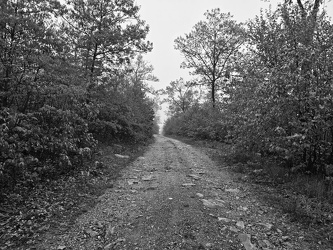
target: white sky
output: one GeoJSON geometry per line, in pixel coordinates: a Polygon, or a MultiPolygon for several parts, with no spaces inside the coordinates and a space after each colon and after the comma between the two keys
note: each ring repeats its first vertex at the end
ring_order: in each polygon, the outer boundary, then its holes
{"type": "MultiPolygon", "coordinates": [[[[189,33],[194,25],[198,22],[205,19],[204,14],[206,11],[215,8],[220,8],[222,12],[230,12],[238,22],[243,22],[259,14],[261,8],[268,9],[271,4],[274,10],[277,4],[285,0],[272,0],[268,1],[258,0],[136,0],[137,5],[141,6],[140,13],[141,19],[145,20],[150,27],[150,31],[146,40],[153,42],[153,51],[144,56],[145,60],[149,61],[154,67],[154,74],[159,78],[160,82],[152,84],[156,89],[165,88],[170,82],[182,77],[187,80],[192,79],[188,75],[188,71],[180,68],[182,57],[178,50],[174,50],[174,40],[179,36],[184,36],[185,33],[189,33]]],[[[332,17],[333,15],[333,1],[324,0],[327,6],[327,10],[332,17]]]]}
{"type": "MultiPolygon", "coordinates": [[[[141,19],[145,21],[150,27],[150,31],[146,39],[153,43],[153,51],[144,56],[144,59],[152,64],[154,68],[154,74],[158,77],[160,81],[151,85],[156,89],[164,88],[171,82],[181,77],[188,81],[194,77],[189,75],[188,70],[179,68],[183,58],[178,51],[174,49],[174,40],[178,37],[190,32],[193,26],[200,21],[205,19],[204,15],[205,11],[220,7],[221,12],[229,12],[233,15],[234,19],[240,22],[244,22],[253,18],[260,13],[260,8],[268,9],[271,4],[273,10],[276,8],[277,4],[285,0],[272,0],[268,1],[258,0],[136,0],[136,4],[141,6],[140,13],[141,19]]],[[[329,15],[333,17],[333,0],[324,0],[324,4],[329,15]]],[[[163,105],[161,113],[162,124],[166,117],[164,113],[167,105],[163,105]]]]}

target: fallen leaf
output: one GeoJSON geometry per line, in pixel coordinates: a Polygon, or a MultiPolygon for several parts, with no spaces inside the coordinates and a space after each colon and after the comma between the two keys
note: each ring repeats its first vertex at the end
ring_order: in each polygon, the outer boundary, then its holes
{"type": "Polygon", "coordinates": [[[202,170],[198,169],[199,170],[194,170],[192,171],[196,174],[205,174],[206,172],[202,170]]]}
{"type": "Polygon", "coordinates": [[[195,186],[195,184],[193,183],[185,183],[183,184],[182,185],[182,186],[187,187],[195,186]]]}
{"type": "Polygon", "coordinates": [[[216,205],[221,207],[224,206],[225,201],[224,201],[220,199],[215,199],[214,202],[216,205]]]}
{"type": "Polygon", "coordinates": [[[286,241],[289,240],[289,236],[282,236],[282,240],[286,241]]]}
{"type": "Polygon", "coordinates": [[[239,234],[238,237],[241,242],[245,248],[247,250],[255,250],[256,248],[251,242],[251,236],[248,234],[239,234]]]}
{"type": "Polygon", "coordinates": [[[271,243],[267,240],[263,240],[263,241],[266,245],[267,247],[271,247],[271,243]]]}
{"type": "Polygon", "coordinates": [[[237,227],[232,226],[228,229],[231,231],[237,233],[239,232],[239,229],[235,228],[237,227]]]}
{"type": "Polygon", "coordinates": [[[127,181],[129,185],[138,184],[139,182],[139,181],[135,179],[131,179],[127,181]]]}
{"type": "Polygon", "coordinates": [[[207,207],[212,208],[216,207],[216,204],[210,200],[202,199],[203,205],[207,207]]]}
{"type": "Polygon", "coordinates": [[[113,242],[111,243],[110,243],[105,246],[104,245],[104,250],[109,250],[113,249],[113,248],[115,244],[113,242]]]}
{"type": "Polygon", "coordinates": [[[242,229],[246,228],[245,227],[244,222],[242,221],[238,221],[236,224],[236,226],[242,229]]]}
{"type": "Polygon", "coordinates": [[[246,207],[240,206],[238,209],[238,210],[247,211],[249,209],[246,207]]]}
{"type": "Polygon", "coordinates": [[[274,226],[272,224],[268,223],[256,223],[259,225],[263,226],[268,230],[269,230],[274,226]]]}
{"type": "Polygon", "coordinates": [[[131,158],[127,155],[125,155],[115,154],[115,156],[119,158],[126,159],[131,158]]]}
{"type": "Polygon", "coordinates": [[[85,229],[86,234],[90,235],[91,237],[95,237],[99,235],[99,233],[91,229],[87,229],[86,231],[85,229]]]}
{"type": "Polygon", "coordinates": [[[225,189],[226,192],[237,193],[241,192],[240,191],[240,190],[236,188],[237,189],[225,189]]]}
{"type": "Polygon", "coordinates": [[[188,176],[193,178],[193,179],[197,180],[201,179],[201,177],[197,175],[193,174],[189,174],[188,176]]]}
{"type": "Polygon", "coordinates": [[[217,206],[221,206],[220,207],[224,206],[224,202],[223,200],[213,199],[202,199],[203,205],[207,207],[213,208],[217,206]]]}
{"type": "Polygon", "coordinates": [[[211,243],[207,243],[204,245],[208,248],[210,248],[214,245],[211,243]]]}
{"type": "Polygon", "coordinates": [[[107,228],[105,234],[105,238],[109,238],[110,236],[114,234],[115,230],[115,227],[112,227],[111,223],[107,228]]]}
{"type": "Polygon", "coordinates": [[[148,176],[143,176],[142,179],[144,181],[150,181],[154,179],[154,176],[152,175],[146,175],[148,176]]]}
{"type": "Polygon", "coordinates": [[[227,218],[222,217],[218,217],[218,221],[223,221],[221,222],[229,223],[231,220],[227,218]]]}

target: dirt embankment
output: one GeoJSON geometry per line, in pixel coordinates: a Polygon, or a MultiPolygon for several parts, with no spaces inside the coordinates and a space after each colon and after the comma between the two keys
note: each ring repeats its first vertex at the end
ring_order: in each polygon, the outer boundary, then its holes
{"type": "Polygon", "coordinates": [[[251,188],[244,183],[236,182],[223,166],[217,166],[201,151],[174,139],[159,136],[144,156],[139,158],[125,169],[113,188],[108,189],[106,193],[99,198],[99,203],[91,210],[79,217],[76,223],[69,231],[59,235],[47,234],[37,249],[138,249],[146,250],[151,249],[224,249],[229,250],[244,249],[248,250],[253,249],[333,249],[321,242],[313,242],[307,238],[307,232],[303,230],[295,223],[290,222],[287,216],[280,211],[270,206],[262,204],[251,188]]]}

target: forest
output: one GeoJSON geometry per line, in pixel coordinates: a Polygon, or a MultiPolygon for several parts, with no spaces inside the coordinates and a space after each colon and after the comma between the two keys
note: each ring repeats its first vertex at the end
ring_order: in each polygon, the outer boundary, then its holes
{"type": "Polygon", "coordinates": [[[184,60],[181,66],[190,69],[195,80],[187,81],[178,78],[162,91],[169,106],[169,118],[164,125],[164,134],[175,135],[224,142],[232,145],[234,153],[244,159],[254,156],[273,157],[280,164],[293,173],[306,173],[310,175],[323,175],[332,187],[333,158],[333,25],[325,10],[323,0],[305,1],[282,1],[276,9],[262,10],[260,15],[245,23],[237,23],[230,13],[222,13],[219,8],[205,12],[205,19],[194,25],[191,31],[175,40],[175,47],[183,56],[184,60]]]}
{"type": "MultiPolygon", "coordinates": [[[[233,161],[249,165],[260,160],[263,168],[273,164],[285,169],[282,179],[304,176],[317,178],[315,184],[311,184],[326,201],[333,203],[333,25],[322,0],[284,0],[274,9],[261,10],[261,14],[245,23],[236,22],[231,13],[224,13],[218,8],[206,11],[204,20],[197,22],[189,32],[175,39],[174,47],[184,58],[181,67],[191,70],[192,80],[176,79],[163,90],[154,90],[148,82],[158,82],[153,67],[143,56],[153,50],[153,44],[146,40],[150,27],[140,16],[140,7],[132,0],[1,0],[0,5],[0,243],[4,242],[4,249],[13,249],[26,244],[35,244],[35,240],[46,230],[70,227],[77,216],[87,211],[96,204],[97,197],[112,186],[122,168],[141,154],[159,132],[159,118],[157,114],[161,103],[168,103],[168,117],[163,128],[164,135],[220,143],[229,147],[233,161]]],[[[302,178],[301,185],[306,185],[302,178]]]]}
{"type": "Polygon", "coordinates": [[[132,1],[101,1],[71,0],[63,4],[56,0],[43,0],[21,1],[8,0],[0,2],[0,188],[10,188],[18,184],[29,185],[83,168],[82,162],[90,158],[99,142],[130,141],[134,143],[142,143],[158,131],[155,115],[158,108],[152,89],[147,86],[146,80],[159,81],[152,73],[153,67],[143,60],[142,54],[152,51],[152,43],[145,40],[150,27],[138,17],[139,7],[132,1]]]}

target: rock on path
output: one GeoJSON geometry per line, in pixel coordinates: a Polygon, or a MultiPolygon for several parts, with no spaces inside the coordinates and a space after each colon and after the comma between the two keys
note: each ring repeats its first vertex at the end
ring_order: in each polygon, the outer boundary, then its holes
{"type": "Polygon", "coordinates": [[[44,241],[37,249],[140,249],[145,250],[154,249],[158,250],[167,249],[224,249],[228,250],[245,249],[310,249],[300,231],[299,238],[288,237],[288,231],[297,230],[296,226],[286,224],[284,217],[272,208],[262,205],[251,193],[244,184],[234,182],[227,172],[218,168],[206,155],[199,150],[173,139],[157,136],[156,141],[145,154],[125,169],[115,185],[99,198],[99,202],[95,208],[80,217],[70,231],[59,235],[46,235],[44,241]]]}

